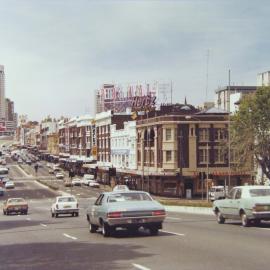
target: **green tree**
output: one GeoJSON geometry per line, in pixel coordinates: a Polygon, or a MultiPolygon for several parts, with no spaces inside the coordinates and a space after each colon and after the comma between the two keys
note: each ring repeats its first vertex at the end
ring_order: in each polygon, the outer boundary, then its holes
{"type": "Polygon", "coordinates": [[[247,95],[241,101],[238,112],[232,117],[231,132],[231,137],[232,149],[235,149],[240,166],[246,164],[255,158],[257,162],[261,167],[264,174],[270,179],[270,87],[259,87],[255,93],[247,95]]]}

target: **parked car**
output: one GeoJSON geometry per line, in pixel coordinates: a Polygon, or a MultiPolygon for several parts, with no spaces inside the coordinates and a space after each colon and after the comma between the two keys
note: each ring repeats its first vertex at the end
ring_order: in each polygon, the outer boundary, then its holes
{"type": "Polygon", "coordinates": [[[9,214],[14,212],[16,213],[27,214],[28,212],[28,204],[26,200],[22,198],[9,198],[8,200],[4,202],[3,207],[3,214],[5,215],[9,215],[9,214]]]}
{"type": "Polygon", "coordinates": [[[17,164],[22,164],[23,162],[23,161],[20,157],[17,162],[19,163],[17,164]]]}
{"type": "Polygon", "coordinates": [[[70,179],[66,179],[64,183],[64,186],[67,187],[72,187],[73,185],[72,181],[70,179]]]}
{"type": "Polygon", "coordinates": [[[166,216],[165,208],[158,202],[153,199],[148,193],[141,191],[125,191],[123,192],[104,192],[98,197],[94,205],[90,206],[87,210],[87,218],[89,225],[89,229],[91,233],[96,232],[99,227],[102,229],[102,233],[104,237],[110,236],[116,228],[120,227],[136,231],[141,227],[150,230],[151,235],[157,235],[160,228],[162,228],[162,224],[166,216]]]}
{"type": "Polygon", "coordinates": [[[26,161],[26,164],[31,165],[32,163],[33,162],[29,159],[26,159],[25,163],[26,161]]]}
{"type": "Polygon", "coordinates": [[[13,181],[7,181],[5,184],[5,188],[8,189],[14,189],[15,187],[15,185],[13,181]]]}
{"type": "Polygon", "coordinates": [[[74,178],[73,180],[72,178],[72,182],[73,186],[81,186],[82,184],[82,179],[78,178],[74,178]]]}
{"type": "Polygon", "coordinates": [[[224,186],[212,186],[209,191],[209,199],[212,201],[216,200],[223,199],[225,198],[227,193],[228,193],[228,187],[226,187],[226,190],[224,186]]]}
{"type": "Polygon", "coordinates": [[[56,178],[59,179],[64,179],[64,174],[61,172],[57,172],[55,175],[56,178]]]}
{"type": "Polygon", "coordinates": [[[4,190],[0,185],[0,196],[3,196],[4,194],[4,190]]]}
{"type": "Polygon", "coordinates": [[[216,216],[218,224],[223,224],[226,219],[232,219],[241,220],[242,226],[246,227],[250,225],[252,220],[255,224],[259,224],[263,220],[270,220],[270,186],[239,186],[233,188],[229,193],[226,199],[215,201],[213,204],[213,210],[216,216]]]}
{"type": "Polygon", "coordinates": [[[94,180],[90,180],[89,182],[89,186],[95,188],[99,188],[100,186],[98,182],[94,180]]]}
{"type": "Polygon", "coordinates": [[[82,182],[83,182],[83,184],[88,186],[90,181],[93,180],[94,180],[94,175],[90,174],[84,174],[82,182]]]}
{"type": "Polygon", "coordinates": [[[54,174],[54,170],[53,169],[49,169],[49,174],[54,174]]]}
{"type": "Polygon", "coordinates": [[[72,216],[79,216],[79,206],[77,200],[74,196],[58,196],[60,197],[56,197],[56,201],[53,204],[51,208],[51,213],[52,217],[56,217],[57,218],[59,214],[72,214],[72,216]]]}

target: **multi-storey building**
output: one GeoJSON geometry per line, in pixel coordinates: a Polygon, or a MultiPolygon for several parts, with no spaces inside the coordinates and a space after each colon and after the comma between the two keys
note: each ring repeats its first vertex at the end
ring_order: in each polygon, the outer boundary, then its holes
{"type": "Polygon", "coordinates": [[[124,123],[124,129],[117,129],[115,124],[110,126],[111,134],[111,162],[118,172],[127,173],[127,175],[130,171],[134,172],[137,168],[137,160],[136,156],[137,152],[137,146],[136,139],[137,135],[136,130],[136,121],[129,121],[124,123]]]}
{"type": "Polygon", "coordinates": [[[267,72],[259,73],[257,76],[257,86],[270,86],[270,71],[265,71],[267,72]]]}
{"type": "Polygon", "coordinates": [[[44,151],[47,151],[48,149],[48,136],[54,134],[58,134],[58,123],[56,120],[49,117],[47,117],[41,122],[40,133],[40,149],[44,151]]]}
{"type": "Polygon", "coordinates": [[[199,111],[192,106],[186,104],[180,105],[161,106],[160,111],[150,112],[146,118],[137,121],[137,187],[147,190],[156,194],[177,196],[184,197],[188,194],[191,196],[198,195],[205,195],[208,187],[207,183],[218,185],[226,185],[233,186],[251,182],[252,169],[251,165],[240,171],[232,170],[232,165],[235,161],[233,151],[230,151],[231,162],[229,168],[228,155],[227,143],[228,137],[228,113],[223,110],[213,108],[203,111],[199,111]],[[208,176],[211,181],[206,181],[199,178],[200,175],[208,176]]]}
{"type": "Polygon", "coordinates": [[[215,104],[216,102],[216,107],[222,109],[226,111],[234,112],[236,110],[237,106],[237,105],[243,96],[247,94],[254,93],[258,87],[254,86],[225,86],[227,87],[222,87],[216,90],[216,97],[215,104]],[[230,100],[228,97],[230,92],[230,100]],[[230,102],[230,106],[228,105],[230,102]]]}
{"type": "Polygon", "coordinates": [[[5,120],[6,107],[5,98],[5,77],[4,66],[2,65],[0,65],[0,120],[5,120]]]}

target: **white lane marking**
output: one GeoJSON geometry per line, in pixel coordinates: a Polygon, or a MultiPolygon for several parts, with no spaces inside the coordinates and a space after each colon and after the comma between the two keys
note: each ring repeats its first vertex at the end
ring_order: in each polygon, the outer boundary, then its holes
{"type": "Polygon", "coordinates": [[[82,194],[77,194],[75,195],[80,196],[82,194]]]}
{"type": "Polygon", "coordinates": [[[15,164],[16,168],[17,168],[21,171],[23,175],[27,177],[32,176],[32,175],[27,174],[20,166],[16,165],[15,164]]]}
{"type": "Polygon", "coordinates": [[[162,232],[169,234],[171,234],[179,236],[185,236],[185,234],[178,233],[166,231],[164,230],[159,230],[162,232]]]}
{"type": "Polygon", "coordinates": [[[68,238],[72,239],[73,240],[77,240],[77,238],[70,235],[64,233],[63,235],[68,238]]]}
{"type": "Polygon", "coordinates": [[[27,221],[31,221],[31,218],[26,218],[27,221]]]}
{"type": "Polygon", "coordinates": [[[47,225],[42,223],[40,223],[41,226],[46,227],[47,227],[47,225]]]}
{"type": "Polygon", "coordinates": [[[151,269],[141,265],[133,263],[132,265],[136,268],[138,269],[145,270],[151,270],[151,269]]]}
{"type": "Polygon", "coordinates": [[[168,217],[166,217],[166,219],[179,220],[184,220],[182,218],[168,217]]]}

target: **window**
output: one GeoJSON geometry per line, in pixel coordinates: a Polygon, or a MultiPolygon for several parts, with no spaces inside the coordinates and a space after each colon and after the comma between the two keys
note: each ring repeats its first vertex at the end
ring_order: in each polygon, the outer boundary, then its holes
{"type": "Polygon", "coordinates": [[[226,140],[227,138],[227,131],[225,129],[217,128],[219,129],[215,129],[214,135],[215,141],[219,141],[226,140]]]}
{"type": "Polygon", "coordinates": [[[214,151],[214,157],[215,163],[225,163],[225,155],[224,150],[221,149],[221,147],[217,148],[215,148],[214,151]]]}
{"type": "Polygon", "coordinates": [[[172,151],[166,151],[166,162],[172,161],[172,151]]]}
{"type": "Polygon", "coordinates": [[[199,131],[199,140],[200,142],[205,141],[209,141],[209,129],[207,128],[200,128],[199,131]]]}
{"type": "Polygon", "coordinates": [[[200,148],[199,151],[199,163],[202,164],[207,164],[208,160],[209,152],[209,148],[208,150],[208,154],[207,152],[207,148],[200,148]]]}
{"type": "Polygon", "coordinates": [[[235,199],[240,199],[241,197],[242,192],[241,189],[237,189],[236,193],[235,194],[235,199]]]}
{"type": "Polygon", "coordinates": [[[166,141],[168,141],[172,139],[172,130],[167,128],[166,129],[166,141]]]}

